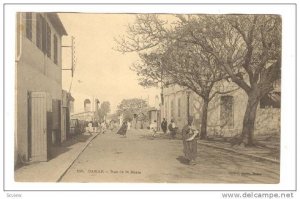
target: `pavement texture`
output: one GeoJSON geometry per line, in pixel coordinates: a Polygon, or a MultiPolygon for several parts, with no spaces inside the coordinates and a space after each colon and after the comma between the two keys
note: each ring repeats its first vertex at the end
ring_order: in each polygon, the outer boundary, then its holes
{"type": "Polygon", "coordinates": [[[27,165],[21,167],[15,170],[15,182],[55,182],[59,181],[62,176],[89,144],[98,134],[84,133],[67,141],[60,146],[56,146],[51,149],[51,156],[52,156],[50,160],[46,162],[37,162],[27,165]]]}
{"type": "Polygon", "coordinates": [[[170,135],[159,133],[154,137],[148,130],[140,130],[132,129],[127,132],[127,137],[117,135],[115,131],[109,131],[104,134],[81,135],[86,137],[76,139],[72,142],[64,146],[55,149],[53,157],[50,161],[37,163],[21,167],[15,171],[15,180],[19,182],[141,182],[162,183],[166,182],[171,183],[279,183],[280,174],[280,168],[279,159],[274,158],[276,154],[271,157],[263,157],[269,153],[267,147],[258,147],[250,149],[240,149],[240,147],[232,147],[226,143],[214,141],[199,141],[198,148],[198,156],[196,165],[188,165],[183,156],[182,147],[182,141],[179,139],[170,139],[170,135]]]}

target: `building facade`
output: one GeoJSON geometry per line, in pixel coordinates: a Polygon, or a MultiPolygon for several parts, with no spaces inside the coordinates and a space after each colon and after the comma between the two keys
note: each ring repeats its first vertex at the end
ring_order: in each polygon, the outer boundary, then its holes
{"type": "MultiPolygon", "coordinates": [[[[243,120],[247,102],[247,95],[243,90],[238,88],[233,82],[225,82],[227,90],[234,90],[226,95],[216,95],[209,104],[208,111],[208,119],[207,128],[208,136],[218,136],[231,137],[241,133],[243,125],[243,120]]],[[[169,124],[172,118],[180,129],[187,124],[188,116],[189,115],[193,116],[195,121],[195,126],[200,129],[201,125],[201,110],[203,102],[201,98],[195,93],[187,89],[174,84],[163,89],[163,100],[164,102],[161,106],[161,118],[166,118],[169,124]]],[[[255,134],[270,133],[280,133],[280,85],[277,84],[274,90],[261,100],[256,113],[255,134]]]]}
{"type": "Polygon", "coordinates": [[[90,121],[97,120],[99,119],[97,113],[97,112],[100,107],[100,102],[98,98],[96,97],[84,95],[82,94],[74,93],[75,103],[75,112],[71,112],[71,117],[72,119],[76,119],[84,121],[90,121]]]}
{"type": "Polygon", "coordinates": [[[16,22],[16,94],[16,102],[15,149],[15,163],[19,161],[42,161],[47,160],[49,146],[52,142],[52,138],[57,136],[60,132],[61,128],[61,102],[62,96],[61,39],[63,35],[68,35],[57,14],[53,13],[27,13],[17,13],[16,22]]]}

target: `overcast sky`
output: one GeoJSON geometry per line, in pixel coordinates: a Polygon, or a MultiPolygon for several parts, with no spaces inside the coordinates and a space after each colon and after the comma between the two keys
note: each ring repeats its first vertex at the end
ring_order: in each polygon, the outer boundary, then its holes
{"type": "MultiPolygon", "coordinates": [[[[116,46],[113,38],[126,34],[126,28],[128,24],[134,22],[135,15],[125,14],[95,14],[73,13],[60,13],[59,16],[69,36],[63,38],[63,45],[70,45],[71,36],[75,37],[76,68],[72,86],[71,93],[81,93],[87,95],[98,97],[100,101],[110,101],[112,110],[115,111],[116,107],[122,99],[126,99],[136,97],[150,98],[150,104],[154,102],[155,95],[159,94],[159,90],[154,88],[150,89],[145,89],[138,85],[137,76],[134,72],[129,69],[132,63],[136,61],[138,58],[136,53],[129,53],[123,54],[112,49],[116,46]]],[[[63,89],[69,90],[71,79],[70,71],[63,71],[63,89]]],[[[63,55],[63,68],[71,66],[71,57],[69,52],[65,48],[63,55]]]]}

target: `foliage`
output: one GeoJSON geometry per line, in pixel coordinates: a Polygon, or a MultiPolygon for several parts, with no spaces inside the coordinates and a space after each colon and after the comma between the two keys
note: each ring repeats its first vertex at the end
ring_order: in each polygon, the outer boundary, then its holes
{"type": "Polygon", "coordinates": [[[100,121],[103,121],[104,119],[110,111],[110,103],[109,101],[105,101],[101,103],[100,107],[97,111],[97,114],[100,121]]]}
{"type": "Polygon", "coordinates": [[[148,117],[147,118],[148,112],[148,108],[149,108],[147,103],[145,100],[137,98],[133,98],[131,99],[123,99],[119,105],[118,104],[118,109],[117,111],[118,115],[122,115],[123,113],[123,119],[127,121],[129,121],[133,120],[134,116],[135,115],[136,115],[138,120],[143,121],[147,121],[148,117]]]}

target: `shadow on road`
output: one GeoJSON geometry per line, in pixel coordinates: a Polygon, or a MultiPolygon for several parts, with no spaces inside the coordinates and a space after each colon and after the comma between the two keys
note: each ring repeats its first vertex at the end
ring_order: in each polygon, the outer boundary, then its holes
{"type": "Polygon", "coordinates": [[[176,158],[180,163],[185,165],[189,165],[189,160],[187,160],[184,156],[180,156],[176,158]]]}
{"type": "Polygon", "coordinates": [[[146,135],[141,135],[140,138],[144,139],[153,140],[157,139],[172,140],[180,140],[182,139],[177,137],[173,138],[168,134],[155,134],[155,136],[154,136],[150,133],[146,135]]]}
{"type": "Polygon", "coordinates": [[[72,145],[76,144],[80,142],[86,142],[89,138],[93,136],[92,134],[81,134],[76,136],[75,136],[64,142],[59,146],[55,145],[56,146],[51,146],[50,153],[50,160],[57,157],[58,156],[70,150],[72,145]]]}

